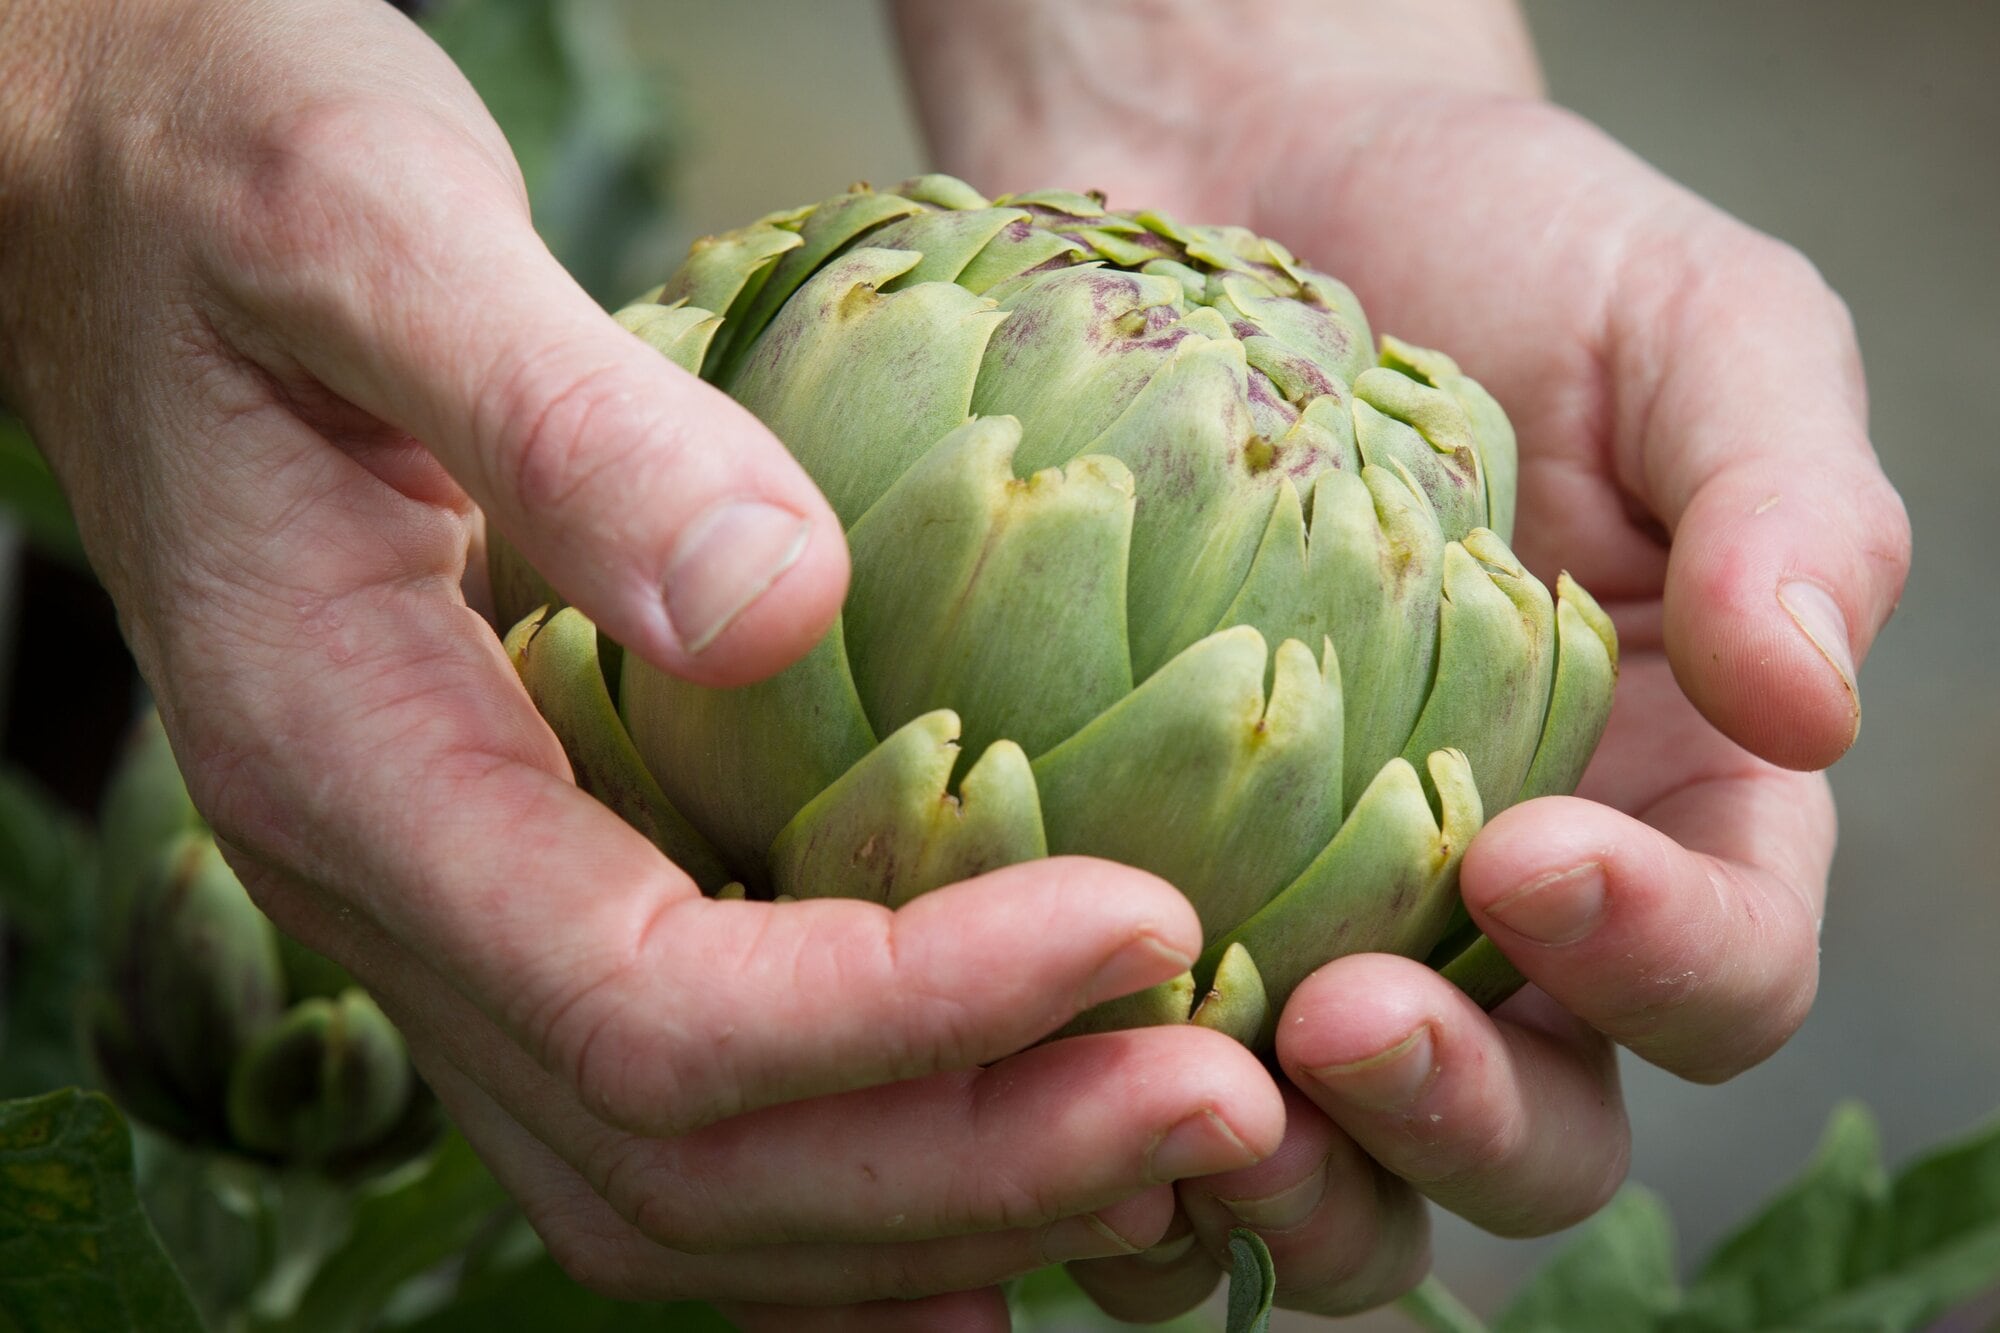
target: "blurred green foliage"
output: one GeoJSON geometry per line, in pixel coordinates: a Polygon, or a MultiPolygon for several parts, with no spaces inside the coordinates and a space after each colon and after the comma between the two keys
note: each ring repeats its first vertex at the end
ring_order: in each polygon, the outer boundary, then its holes
{"type": "Polygon", "coordinates": [[[654,280],[645,275],[645,239],[656,234],[669,211],[676,136],[661,72],[638,63],[621,27],[623,8],[592,0],[446,0],[427,11],[424,26],[454,59],[489,108],[512,147],[528,187],[536,228],[558,259],[596,299],[607,304],[622,303],[654,280]]]}

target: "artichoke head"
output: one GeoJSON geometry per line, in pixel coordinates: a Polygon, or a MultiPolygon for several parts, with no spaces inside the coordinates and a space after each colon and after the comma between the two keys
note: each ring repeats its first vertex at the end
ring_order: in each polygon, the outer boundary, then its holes
{"type": "Polygon", "coordinates": [[[1520,799],[1573,789],[1609,715],[1616,641],[1607,617],[1567,575],[1550,591],[1511,554],[1516,440],[1498,403],[1445,355],[1373,336],[1351,290],[1251,232],[1106,210],[1098,198],[1052,190],[989,201],[958,180],[931,175],[882,193],[863,188],[699,242],[665,285],[616,315],[634,335],[731,394],[780,436],[833,504],[846,529],[854,573],[841,618],[814,651],[772,680],[726,692],[684,683],[627,654],[610,670],[591,625],[497,542],[491,570],[512,657],[587,788],[643,830],[712,892],[740,882],[752,896],[851,896],[893,905],[958,879],[1049,854],[1094,854],[1148,869],[1176,885],[1197,908],[1210,946],[1190,976],[1078,1017],[1073,1029],[1197,1021],[1263,1045],[1287,995],[1313,968],[1347,952],[1388,951],[1429,960],[1487,1004],[1519,981],[1469,925],[1456,893],[1457,862],[1485,818],[1520,799]]]}
{"type": "Polygon", "coordinates": [[[85,1000],[83,1024],[89,1055],[107,1089],[130,1114],[186,1143],[288,1165],[311,1165],[340,1175],[385,1166],[422,1149],[435,1132],[436,1109],[418,1084],[400,1035],[340,966],[280,933],[251,900],[192,805],[157,716],[147,714],[113,777],[100,817],[101,984],[85,1000]]]}

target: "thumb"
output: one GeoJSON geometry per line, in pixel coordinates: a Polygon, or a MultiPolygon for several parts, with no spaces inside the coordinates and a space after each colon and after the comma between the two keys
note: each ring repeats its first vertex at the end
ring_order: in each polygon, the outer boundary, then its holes
{"type": "Polygon", "coordinates": [[[333,392],[423,442],[498,528],[557,590],[621,643],[663,669],[706,685],[734,685],[773,673],[808,651],[838,615],[849,567],[837,517],[783,445],[747,411],[619,326],[558,265],[532,230],[516,186],[447,130],[425,146],[406,123],[389,136],[374,115],[362,126],[315,127],[288,157],[283,179],[259,190],[261,274],[249,274],[258,314],[282,331],[287,352],[333,392]],[[285,227],[311,232],[287,246],[285,227]]]}

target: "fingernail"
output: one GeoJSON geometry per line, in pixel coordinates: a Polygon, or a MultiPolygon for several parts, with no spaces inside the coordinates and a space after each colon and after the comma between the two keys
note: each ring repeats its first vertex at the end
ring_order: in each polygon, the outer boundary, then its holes
{"type": "Polygon", "coordinates": [[[1082,1004],[1085,1008],[1137,992],[1189,969],[1194,961],[1191,957],[1152,935],[1142,933],[1108,959],[1092,977],[1086,987],[1082,1004]]]}
{"type": "Polygon", "coordinates": [[[1530,941],[1551,946],[1574,943],[1589,934],[1602,916],[1605,898],[1605,878],[1601,864],[1590,862],[1544,876],[1491,904],[1485,911],[1506,927],[1530,941]]]}
{"type": "Polygon", "coordinates": [[[1258,1159],[1219,1116],[1211,1111],[1201,1111],[1188,1117],[1164,1134],[1154,1146],[1148,1160],[1148,1176],[1155,1184],[1236,1169],[1253,1164],[1258,1159]]]}
{"type": "Polygon", "coordinates": [[[1344,1099],[1369,1110],[1398,1111],[1413,1103],[1427,1086],[1436,1071],[1435,1048],[1429,1024],[1424,1024],[1395,1044],[1363,1060],[1311,1069],[1311,1074],[1344,1099]]]}
{"type": "Polygon", "coordinates": [[[1140,1248],[1124,1238],[1093,1213],[1061,1219],[1045,1228],[1042,1234],[1041,1251],[1046,1262],[1058,1263],[1084,1259],[1135,1255],[1140,1248]]]}
{"type": "Polygon", "coordinates": [[[1839,675],[1843,687],[1855,701],[1857,720],[1859,711],[1855,666],[1845,617],[1835,600],[1821,586],[1802,580],[1794,580],[1780,585],[1777,595],[1781,606],[1839,675]]]}
{"type": "Polygon", "coordinates": [[[681,535],[665,576],[664,597],[667,614],[683,647],[690,653],[701,653],[772,586],[804,553],[810,534],[810,521],[793,512],[761,501],[735,500],[723,502],[696,518],[681,535]]]}
{"type": "Polygon", "coordinates": [[[1318,1207],[1324,1196],[1328,1178],[1328,1162],[1323,1157],[1314,1171],[1306,1178],[1282,1190],[1257,1198],[1219,1200],[1239,1222],[1260,1231],[1283,1232],[1303,1224],[1318,1207]]]}

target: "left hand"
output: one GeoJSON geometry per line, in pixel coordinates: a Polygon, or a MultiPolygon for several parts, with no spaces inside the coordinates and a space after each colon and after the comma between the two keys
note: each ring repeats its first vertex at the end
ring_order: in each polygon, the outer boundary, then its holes
{"type": "MultiPolygon", "coordinates": [[[[1043,94],[1089,135],[1018,122],[1009,135],[981,135],[926,98],[942,162],[989,192],[1056,184],[1104,188],[1113,207],[1159,205],[1187,219],[1244,223],[1353,285],[1378,329],[1448,351],[1506,405],[1522,440],[1516,552],[1547,581],[1566,567],[1612,612],[1621,633],[1621,676],[1612,723],[1578,796],[1534,800],[1495,817],[1466,854],[1461,889],[1476,920],[1535,985],[1488,1016],[1421,964],[1378,954],[1337,959],[1297,989],[1282,1018],[1277,1052],[1292,1081],[1285,1145],[1258,1166],[1177,1185],[1184,1220],[1148,1255],[1072,1264],[1074,1275],[1115,1316],[1159,1320],[1195,1304],[1217,1282],[1228,1229],[1249,1224],[1273,1248],[1284,1306],[1333,1314],[1379,1305],[1415,1284],[1429,1264],[1424,1196],[1501,1235],[1534,1235],[1578,1222],[1610,1197],[1630,1154],[1613,1042],[1690,1080],[1720,1082],[1768,1057],[1810,1008],[1835,816],[1822,769],[1852,744],[1860,717],[1854,670],[1898,598],[1909,560],[1908,523],[1868,444],[1859,357],[1845,309],[1804,259],[1676,186],[1589,125],[1537,98],[1524,46],[1475,68],[1394,59],[1395,42],[1450,29],[1332,4],[1313,21],[1410,28],[1355,41],[1368,54],[1263,96],[1226,101],[1184,84],[1153,90],[1167,105],[1213,112],[1165,125],[1131,124],[1043,94]]],[[[924,9],[903,13],[916,79],[965,87],[969,71],[923,66],[924,9]]],[[[1510,6],[1437,0],[1426,7],[1493,14],[1510,6]]]]}

